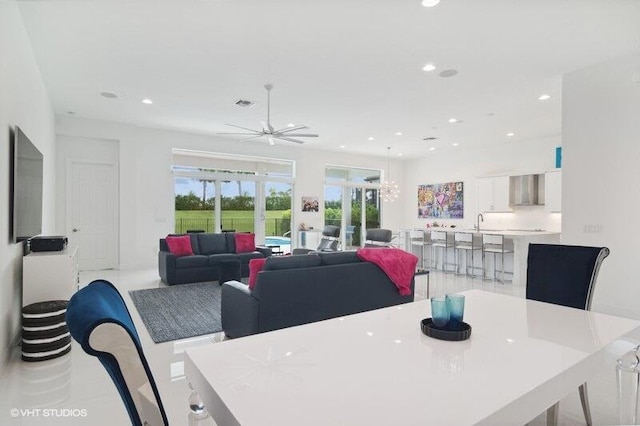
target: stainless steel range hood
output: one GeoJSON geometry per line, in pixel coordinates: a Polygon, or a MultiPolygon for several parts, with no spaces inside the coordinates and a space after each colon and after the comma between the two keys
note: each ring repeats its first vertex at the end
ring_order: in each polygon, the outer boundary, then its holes
{"type": "Polygon", "coordinates": [[[515,206],[525,206],[544,205],[544,175],[536,174],[528,174],[530,175],[511,176],[509,184],[510,192],[510,205],[515,206]]]}

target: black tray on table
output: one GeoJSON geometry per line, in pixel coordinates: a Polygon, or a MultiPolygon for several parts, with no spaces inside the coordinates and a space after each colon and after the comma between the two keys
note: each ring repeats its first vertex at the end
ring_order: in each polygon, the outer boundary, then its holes
{"type": "Polygon", "coordinates": [[[438,327],[433,324],[431,318],[426,318],[421,321],[421,330],[427,336],[441,340],[454,341],[460,341],[468,339],[471,335],[472,327],[468,324],[464,322],[454,325],[450,321],[445,327],[438,327]]]}

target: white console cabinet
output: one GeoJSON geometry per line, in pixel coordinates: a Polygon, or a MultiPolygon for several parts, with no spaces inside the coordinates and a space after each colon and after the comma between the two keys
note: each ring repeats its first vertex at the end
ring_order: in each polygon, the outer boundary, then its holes
{"type": "Polygon", "coordinates": [[[23,306],[38,302],[53,300],[69,300],[72,295],[78,288],[79,279],[78,270],[78,246],[68,247],[62,251],[40,252],[33,252],[23,257],[23,306]]]}

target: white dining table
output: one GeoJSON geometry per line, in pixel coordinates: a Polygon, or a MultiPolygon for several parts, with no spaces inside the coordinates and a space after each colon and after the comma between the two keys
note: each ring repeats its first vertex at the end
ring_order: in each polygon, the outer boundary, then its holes
{"type": "Polygon", "coordinates": [[[586,381],[605,364],[606,347],[619,338],[640,329],[639,321],[476,290],[466,291],[465,321],[473,327],[469,340],[450,342],[427,337],[420,329],[420,320],[430,316],[429,300],[425,300],[222,342],[185,350],[185,374],[218,425],[297,425],[506,425],[525,424],[586,381]]]}

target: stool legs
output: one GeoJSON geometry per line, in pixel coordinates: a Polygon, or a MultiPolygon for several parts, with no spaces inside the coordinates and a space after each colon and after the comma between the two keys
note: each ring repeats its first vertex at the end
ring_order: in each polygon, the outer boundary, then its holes
{"type": "MultiPolygon", "coordinates": [[[[464,275],[469,276],[469,268],[473,271],[475,266],[474,257],[474,250],[464,249],[458,249],[454,248],[454,252],[456,264],[455,274],[462,275],[460,271],[460,266],[462,263],[460,254],[463,253],[465,254],[465,268],[464,275]],[[471,266],[469,266],[469,252],[471,252],[471,266]]],[[[472,272],[471,276],[475,278],[475,274],[476,273],[472,272]]]]}

